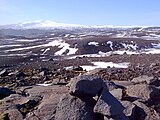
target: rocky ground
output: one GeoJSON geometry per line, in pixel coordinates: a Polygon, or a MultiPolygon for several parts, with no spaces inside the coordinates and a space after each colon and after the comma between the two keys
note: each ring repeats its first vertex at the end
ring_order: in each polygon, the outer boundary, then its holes
{"type": "Polygon", "coordinates": [[[159,100],[160,92],[160,60],[159,55],[145,54],[139,55],[116,55],[103,58],[93,58],[85,57],[67,60],[54,60],[50,58],[46,61],[19,62],[19,65],[13,64],[5,64],[1,65],[0,70],[0,119],[5,120],[7,119],[12,120],[23,120],[21,119],[30,120],[62,120],[66,119],[71,120],[127,120],[160,120],[160,104],[159,100]],[[79,65],[86,65],[91,64],[91,61],[97,61],[97,60],[101,61],[130,62],[129,68],[115,68],[97,69],[90,71],[83,70],[79,65]],[[69,70],[64,68],[68,66],[75,66],[69,70]]]}
{"type": "Polygon", "coordinates": [[[26,34],[16,35],[6,35],[0,36],[0,116],[0,120],[81,120],[160,120],[160,56],[159,52],[160,48],[160,28],[132,29],[98,29],[84,30],[66,31],[58,30],[58,32],[54,31],[48,31],[40,33],[36,30],[39,34],[29,34],[30,29],[28,32],[17,30],[21,33],[22,31],[26,34]],[[96,66],[94,62],[104,63],[105,62],[110,62],[110,65],[103,64],[105,65],[92,70],[87,70],[85,66],[92,68],[96,66]],[[119,67],[113,67],[113,62],[116,66],[122,63],[127,63],[127,66],[119,67]]]}

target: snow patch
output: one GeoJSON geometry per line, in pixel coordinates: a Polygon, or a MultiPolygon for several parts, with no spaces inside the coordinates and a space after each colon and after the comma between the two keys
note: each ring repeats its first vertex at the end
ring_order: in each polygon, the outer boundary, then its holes
{"type": "Polygon", "coordinates": [[[160,49],[160,43],[156,44],[155,43],[151,43],[151,46],[152,44],[153,48],[160,49]]]}
{"type": "Polygon", "coordinates": [[[19,39],[14,41],[23,42],[34,42],[39,40],[41,39],[19,39]]]}
{"type": "Polygon", "coordinates": [[[48,84],[44,83],[42,84],[37,84],[35,85],[42,86],[50,86],[52,84],[48,84]]]}
{"type": "Polygon", "coordinates": [[[125,62],[124,63],[120,63],[106,62],[92,62],[93,66],[85,65],[81,66],[83,69],[88,71],[93,70],[97,68],[105,68],[109,67],[122,68],[128,68],[129,63],[125,62]]]}
{"type": "Polygon", "coordinates": [[[160,54],[160,49],[150,48],[152,49],[144,49],[146,50],[141,53],[152,54],[160,54]]]}
{"type": "MultiPolygon", "coordinates": [[[[62,55],[66,50],[70,51],[66,54],[69,55],[75,54],[78,49],[79,48],[71,48],[69,44],[62,40],[55,40],[51,42],[48,42],[50,43],[40,45],[27,47],[19,48],[12,49],[10,50],[6,50],[6,52],[11,51],[18,51],[31,49],[35,48],[46,47],[52,46],[53,47],[57,46],[58,48],[62,48],[62,49],[56,52],[55,55],[62,55]]],[[[42,48],[41,52],[43,50],[42,48]]],[[[49,50],[48,48],[47,51],[49,50]]]]}
{"type": "Polygon", "coordinates": [[[48,48],[42,53],[44,54],[51,49],[49,48],[48,48]]]}
{"type": "Polygon", "coordinates": [[[0,45],[0,48],[4,48],[11,47],[18,47],[23,45],[18,44],[14,44],[12,45],[0,45]]]}
{"type": "Polygon", "coordinates": [[[113,49],[113,42],[112,41],[108,41],[107,44],[109,44],[111,49],[112,51],[113,49]]]}
{"type": "Polygon", "coordinates": [[[138,48],[137,44],[131,44],[121,43],[124,47],[126,49],[132,50],[136,50],[138,48]]]}
{"type": "Polygon", "coordinates": [[[94,41],[93,42],[89,42],[88,45],[100,46],[99,45],[99,43],[94,41]]]}

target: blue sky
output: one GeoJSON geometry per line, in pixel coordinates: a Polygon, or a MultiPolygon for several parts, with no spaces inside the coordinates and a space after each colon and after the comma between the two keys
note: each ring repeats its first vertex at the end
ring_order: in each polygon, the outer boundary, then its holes
{"type": "Polygon", "coordinates": [[[57,22],[66,23],[76,24],[91,25],[148,25],[156,25],[160,26],[160,0],[0,0],[0,24],[8,24],[15,23],[32,21],[39,20],[49,20],[57,22]]]}

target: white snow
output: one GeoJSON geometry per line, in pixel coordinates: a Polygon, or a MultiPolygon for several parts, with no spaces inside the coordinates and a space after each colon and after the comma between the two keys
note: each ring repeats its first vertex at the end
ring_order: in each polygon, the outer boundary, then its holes
{"type": "Polygon", "coordinates": [[[62,28],[113,28],[124,29],[138,27],[148,27],[146,26],[116,26],[112,25],[96,26],[98,25],[94,26],[80,25],[74,24],[58,23],[53,21],[37,20],[38,21],[26,22],[21,23],[17,24],[13,24],[5,25],[0,26],[1,28],[5,28],[20,29],[47,29],[62,28]]]}
{"type": "Polygon", "coordinates": [[[93,42],[89,42],[88,45],[100,46],[99,45],[99,43],[94,41],[93,42]]]}
{"type": "Polygon", "coordinates": [[[56,34],[53,33],[50,35],[54,36],[56,34]]]}
{"type": "Polygon", "coordinates": [[[125,53],[129,55],[137,54],[141,54],[139,52],[133,51],[128,51],[122,50],[124,51],[113,51],[105,52],[99,51],[98,54],[90,54],[76,55],[68,57],[65,58],[68,59],[74,59],[78,57],[104,57],[116,54],[121,55],[125,54],[125,53]]]}
{"type": "Polygon", "coordinates": [[[105,68],[109,67],[122,68],[128,68],[129,63],[125,62],[124,63],[120,63],[106,62],[92,62],[93,66],[85,65],[81,66],[83,69],[88,71],[93,70],[97,68],[105,68]]]}
{"type": "Polygon", "coordinates": [[[141,54],[138,52],[134,51],[130,51],[126,50],[128,51],[122,50],[124,51],[120,50],[122,51],[118,50],[120,51],[114,51],[113,54],[115,54],[122,55],[126,53],[126,54],[130,55],[137,54],[141,54]]]}
{"type": "Polygon", "coordinates": [[[79,37],[84,37],[88,35],[85,34],[81,34],[83,35],[79,35],[79,37]]]}
{"type": "Polygon", "coordinates": [[[12,45],[0,45],[0,48],[13,47],[18,47],[23,45],[18,44],[14,44],[12,45]]]}
{"type": "Polygon", "coordinates": [[[79,27],[88,28],[88,26],[82,25],[73,24],[59,23],[52,21],[36,20],[38,21],[30,22],[26,22],[17,24],[7,25],[3,25],[2,27],[6,28],[21,29],[47,29],[62,28],[72,28],[79,27]]]}
{"type": "Polygon", "coordinates": [[[132,44],[121,43],[124,47],[126,49],[132,50],[130,49],[135,50],[138,48],[137,44],[132,44]]]}
{"type": "Polygon", "coordinates": [[[160,49],[150,48],[152,49],[144,49],[146,50],[141,53],[152,54],[160,54],[160,49]]]}
{"type": "Polygon", "coordinates": [[[48,84],[44,83],[42,84],[37,84],[35,85],[42,86],[50,86],[52,84],[48,84]]]}
{"type": "Polygon", "coordinates": [[[34,42],[39,40],[41,39],[18,39],[14,41],[23,42],[34,42]]]}
{"type": "Polygon", "coordinates": [[[9,54],[5,55],[0,55],[1,56],[11,56],[9,57],[14,56],[27,56],[29,54],[9,54]]]}
{"type": "Polygon", "coordinates": [[[126,33],[118,33],[120,34],[116,34],[115,37],[120,38],[125,37],[126,33]]]}
{"type": "Polygon", "coordinates": [[[69,36],[72,38],[77,37],[74,35],[69,36]]]}
{"type": "Polygon", "coordinates": [[[45,49],[41,49],[42,52],[46,50],[45,49]]]}
{"type": "Polygon", "coordinates": [[[67,37],[71,34],[65,34],[64,38],[65,37],[67,37]]]}
{"type": "Polygon", "coordinates": [[[51,49],[49,48],[48,48],[42,53],[44,54],[51,49]]]}
{"type": "Polygon", "coordinates": [[[153,43],[152,42],[152,46],[155,48],[160,49],[160,43],[157,44],[153,43]]]}
{"type": "MultiPolygon", "coordinates": [[[[69,55],[75,54],[78,49],[79,48],[74,48],[70,47],[70,45],[64,41],[60,39],[61,40],[55,40],[50,42],[46,44],[39,45],[35,46],[25,47],[17,48],[9,50],[6,50],[6,52],[11,51],[18,51],[31,49],[35,48],[46,47],[53,46],[51,47],[58,46],[56,47],[60,48],[62,49],[58,51],[54,54],[57,55],[62,55],[66,50],[70,51],[66,54],[69,55]]],[[[43,50],[42,48],[41,52],[43,50]]],[[[48,48],[47,51],[49,50],[48,48]]]]}
{"type": "Polygon", "coordinates": [[[78,49],[79,48],[71,48],[69,44],[64,42],[65,41],[60,40],[56,40],[51,42],[50,41],[49,45],[54,46],[58,46],[58,48],[62,48],[62,49],[56,52],[55,55],[58,55],[56,56],[61,55],[67,50],[70,51],[66,54],[69,55],[75,54],[78,49]]]}
{"type": "Polygon", "coordinates": [[[113,42],[112,41],[108,41],[107,44],[109,44],[111,49],[113,50],[113,42]]]}
{"type": "Polygon", "coordinates": [[[26,47],[18,48],[7,50],[5,51],[18,51],[31,49],[42,47],[45,45],[36,45],[38,46],[34,46],[26,47]]]}

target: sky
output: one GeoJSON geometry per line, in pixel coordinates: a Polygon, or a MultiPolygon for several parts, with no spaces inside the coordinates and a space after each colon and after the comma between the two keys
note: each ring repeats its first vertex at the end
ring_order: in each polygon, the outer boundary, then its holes
{"type": "Polygon", "coordinates": [[[40,20],[48,20],[63,23],[75,24],[86,25],[118,25],[133,26],[137,25],[146,26],[152,25],[153,26],[160,26],[160,0],[0,0],[0,25],[9,24],[19,23],[40,20]]]}

